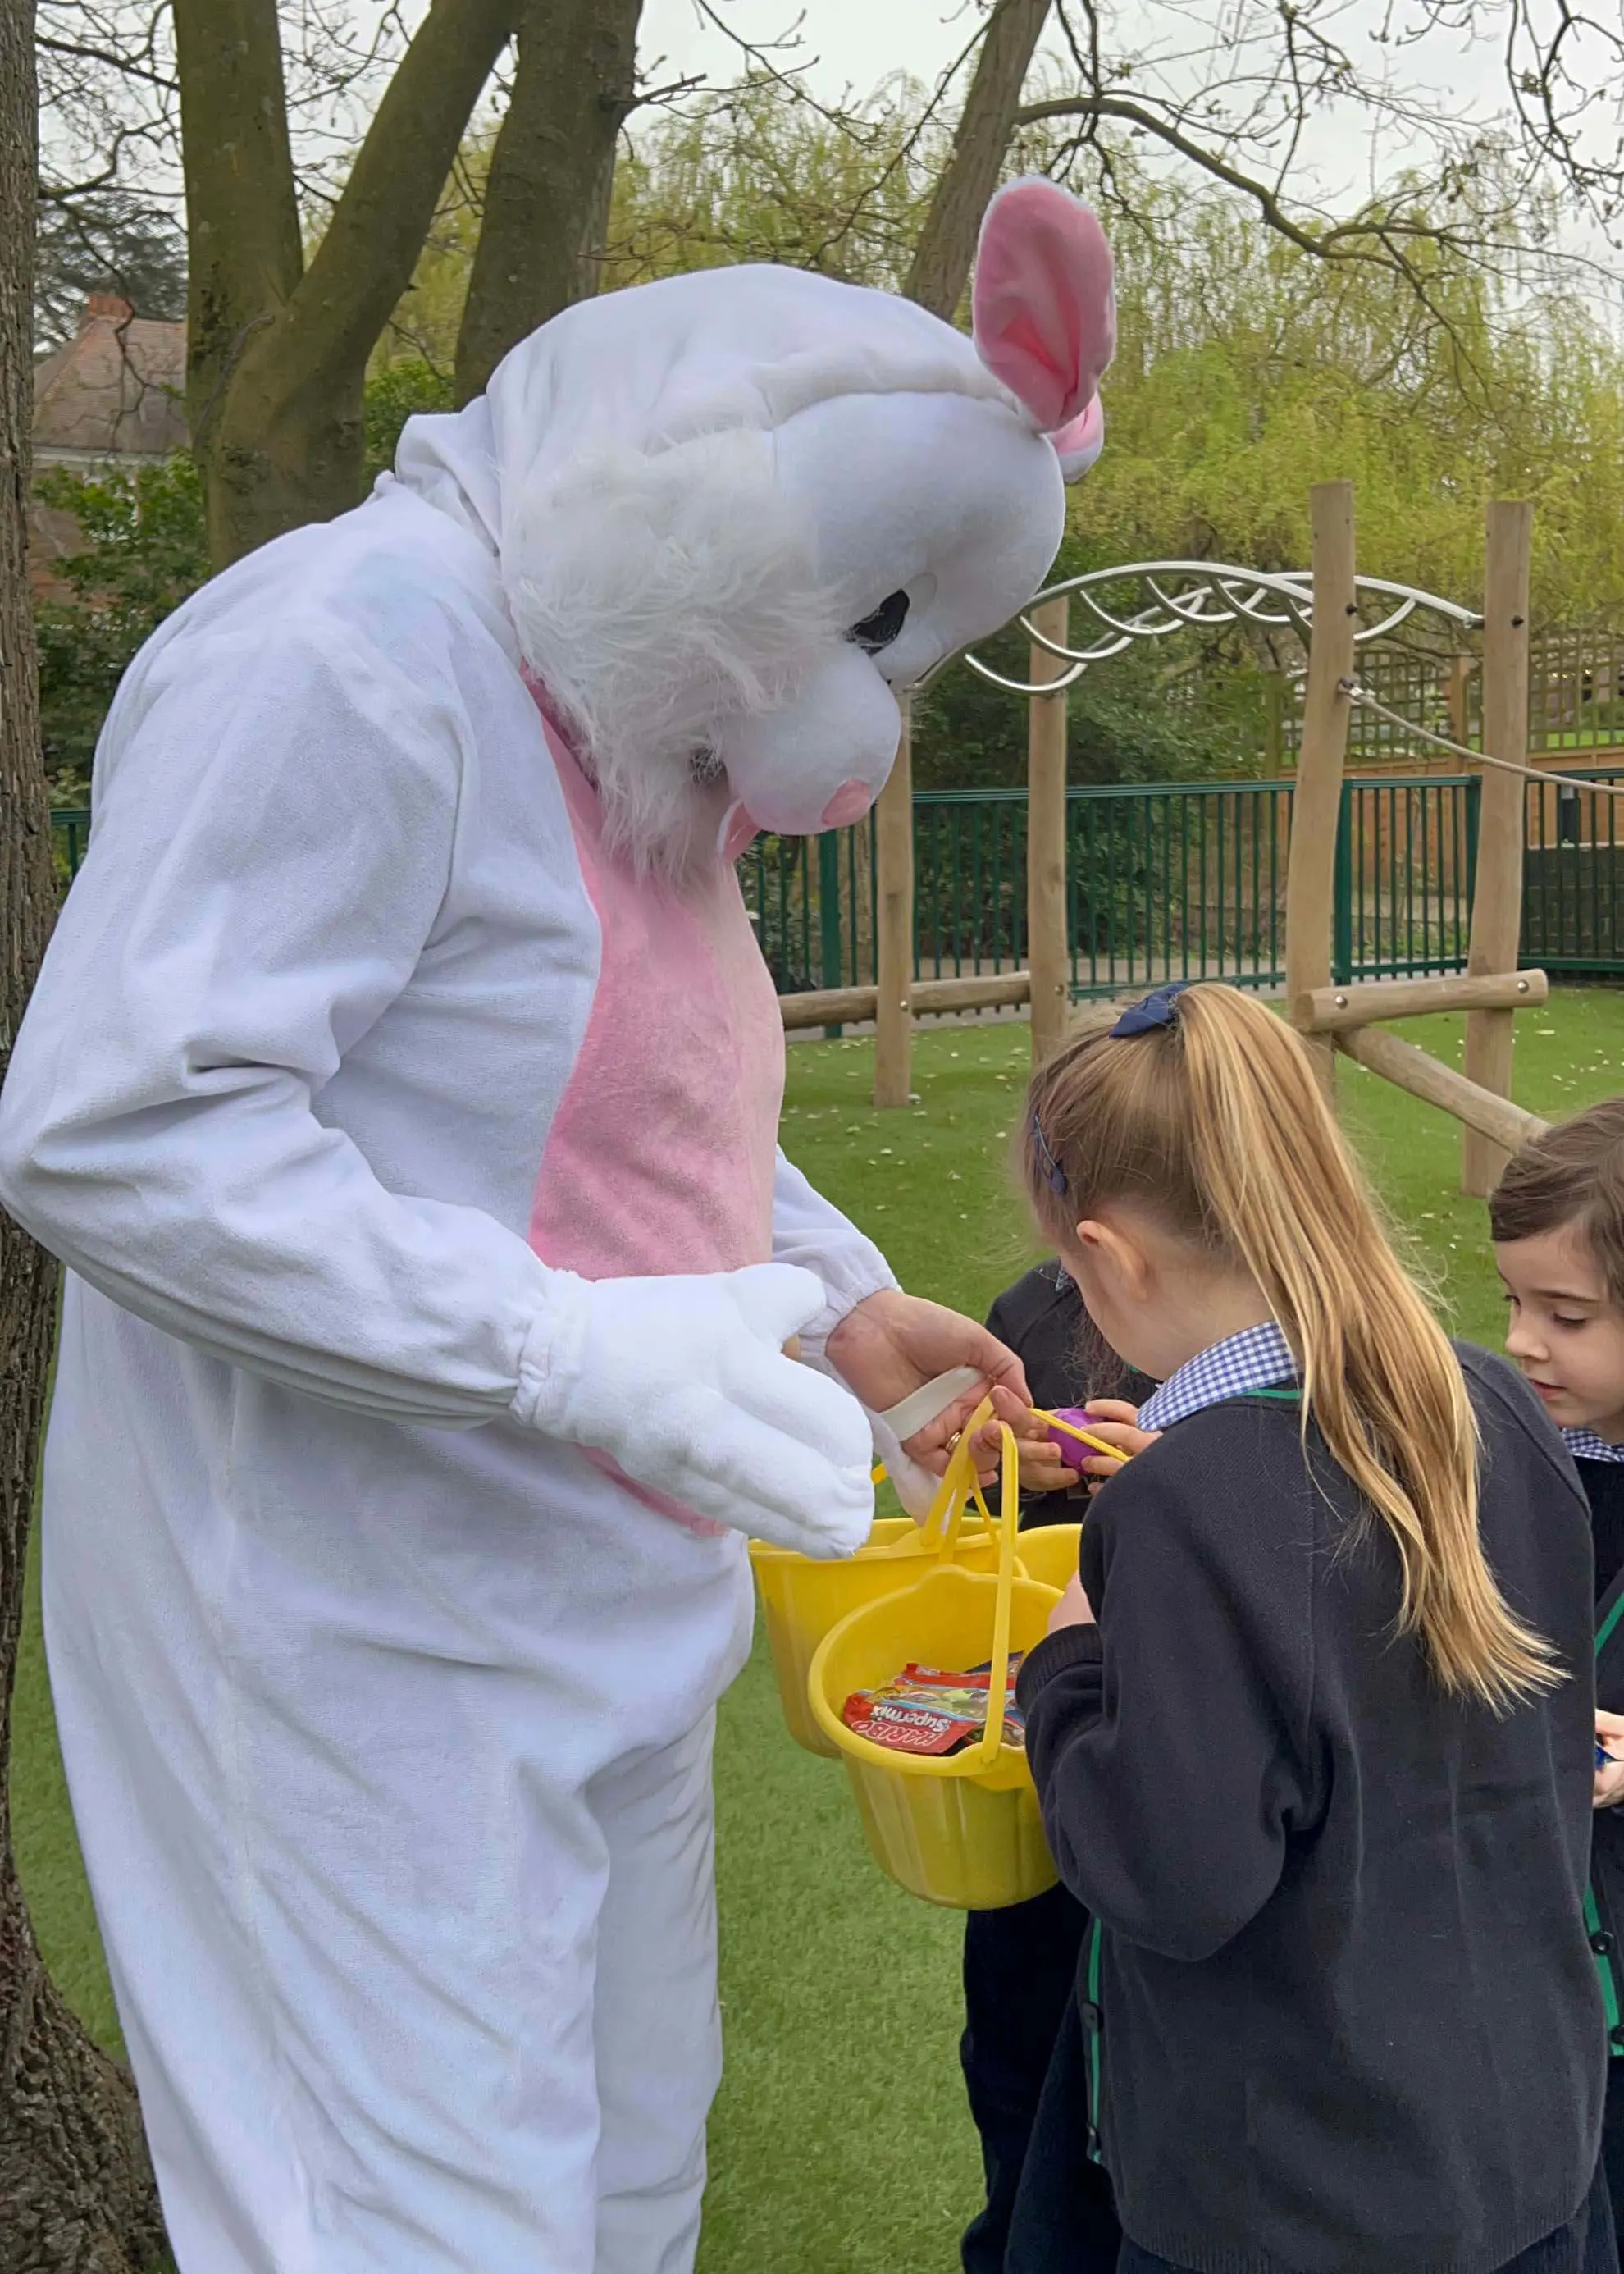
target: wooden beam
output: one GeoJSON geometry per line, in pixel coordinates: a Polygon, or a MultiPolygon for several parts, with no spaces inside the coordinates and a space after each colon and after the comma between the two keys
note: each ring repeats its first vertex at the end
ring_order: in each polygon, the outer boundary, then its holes
{"type": "Polygon", "coordinates": [[[984,1008],[1019,1005],[1030,1000],[1030,974],[1025,970],[1001,974],[966,975],[951,978],[917,982],[913,991],[915,1015],[958,1013],[984,1008]]]}
{"type": "MultiPolygon", "coordinates": [[[[1017,1006],[1029,1000],[1029,975],[1025,970],[915,982],[910,993],[913,1016],[948,1014],[988,1008],[1017,1006]]],[[[853,1023],[876,1019],[879,991],[876,986],[856,987],[806,991],[778,997],[783,1025],[790,1030],[831,1024],[853,1023]]]]}
{"type": "MultiPolygon", "coordinates": [[[[1329,984],[1336,841],[1350,703],[1339,683],[1353,677],[1357,615],[1353,499],[1350,482],[1318,484],[1311,493],[1313,602],[1307,688],[1292,809],[1286,902],[1286,968],[1288,998],[1293,1000],[1329,984]]],[[[1308,1043],[1327,1090],[1334,1085],[1334,1054],[1328,1043],[1308,1043]]]]}
{"type": "Polygon", "coordinates": [[[1456,975],[1312,990],[1291,1001],[1291,1023],[1303,1034],[1324,1034],[1394,1019],[1441,1012],[1496,1008],[1510,1010],[1537,1006],[1546,1002],[1550,985],[1543,970],[1476,975],[1456,975]]]}
{"type": "MultiPolygon", "coordinates": [[[[1530,648],[1529,617],[1532,505],[1526,501],[1495,501],[1487,508],[1484,640],[1483,750],[1515,764],[1527,764],[1530,648]]],[[[1471,975],[1500,974],[1515,968],[1519,951],[1522,898],[1524,781],[1517,776],[1485,767],[1482,772],[1475,885],[1468,969],[1471,975]]],[[[1507,1009],[1485,1009],[1468,1014],[1464,1065],[1466,1079],[1503,1098],[1510,1096],[1514,1040],[1514,1015],[1507,1009]]],[[[1462,1190],[1484,1198],[1492,1190],[1505,1165],[1506,1151],[1480,1127],[1469,1126],[1462,1143],[1462,1190]]]]}
{"type": "Polygon", "coordinates": [[[876,1019],[879,990],[873,985],[801,991],[778,997],[778,1005],[786,1030],[828,1025],[841,1025],[876,1019]]]}
{"type": "Polygon", "coordinates": [[[877,802],[876,854],[877,894],[876,1046],[874,1103],[879,1109],[905,1107],[910,1096],[914,948],[914,861],[909,703],[906,696],[900,698],[901,730],[896,760],[877,802]]]}
{"type": "Polygon", "coordinates": [[[1530,1138],[1543,1133],[1548,1125],[1503,1096],[1485,1088],[1404,1040],[1377,1027],[1364,1027],[1337,1034],[1336,1047],[1395,1086],[1449,1113],[1503,1154],[1515,1149],[1530,1138]]]}
{"type": "MultiPolygon", "coordinates": [[[[1066,852],[1067,697],[1063,693],[1028,699],[1027,905],[1028,961],[1031,975],[1031,1050],[1034,1065],[1047,1057],[1064,1035],[1071,1004],[1066,852]]],[[[1032,611],[1034,626],[1059,645],[1067,643],[1069,601],[1064,595],[1032,611]]],[[[1059,678],[1070,666],[1035,640],[1030,649],[1032,681],[1041,684],[1059,678]]]]}

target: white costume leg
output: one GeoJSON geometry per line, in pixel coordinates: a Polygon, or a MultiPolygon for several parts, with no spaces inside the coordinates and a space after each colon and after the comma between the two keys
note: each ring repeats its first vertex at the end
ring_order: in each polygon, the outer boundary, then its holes
{"type": "MultiPolygon", "coordinates": [[[[114,1977],[180,2274],[593,2274],[598,2124],[592,2022],[594,1943],[608,1859],[584,1797],[487,1760],[468,1766],[403,1712],[384,1788],[336,1747],[271,1763],[251,1731],[246,1770],[260,1781],[238,1871],[212,1869],[214,1826],[184,1803],[156,1824],[149,1807],[161,1762],[141,1765],[147,1806],[132,1810],[129,1735],[97,1715],[71,1657],[57,1653],[64,1745],[114,1977]],[[145,1899],[136,1914],[118,1872],[138,1873],[145,1899]],[[508,1817],[507,1854],[492,1819],[508,1817]]],[[[440,1714],[455,1742],[466,1721],[456,1680],[440,1688],[440,1714]]]]}
{"type": "Polygon", "coordinates": [[[598,2203],[597,2274],[690,2274],[696,2247],[705,2175],[705,2120],[721,2072],[710,1787],[714,1712],[678,1743],[612,1769],[594,1782],[589,1799],[609,1849],[608,1885],[599,1922],[594,2029],[602,2128],[598,2166],[598,2203]]]}
{"type": "MultiPolygon", "coordinates": [[[[160,1494],[138,1460],[110,1491],[97,1429],[134,1443],[136,1417],[177,1445],[208,1363],[157,1364],[132,1383],[89,1362],[83,1305],[73,1305],[48,1459],[43,1574],[48,1648],[66,1768],[180,2274],[594,2274],[599,2199],[670,2181],[700,2137],[716,2067],[708,1780],[710,1705],[748,1648],[750,1583],[736,1540],[701,1540],[640,1510],[565,1500],[565,1515],[467,1490],[465,1468],[482,1460],[499,1480],[505,1443],[378,1427],[368,1443],[371,1475],[322,1500],[291,1496],[257,1449],[254,1407],[279,1398],[241,1377],[229,1389],[239,1422],[229,1467],[179,1469],[160,1494]],[[653,2012],[601,2055],[627,2132],[650,2135],[601,2172],[596,1992],[601,1933],[606,1977],[654,1982],[653,2012]]],[[[313,1463],[343,1478],[339,1423],[302,1400],[296,1419],[313,1463]]],[[[701,2172],[676,2223],[691,2228],[701,2172]]]]}

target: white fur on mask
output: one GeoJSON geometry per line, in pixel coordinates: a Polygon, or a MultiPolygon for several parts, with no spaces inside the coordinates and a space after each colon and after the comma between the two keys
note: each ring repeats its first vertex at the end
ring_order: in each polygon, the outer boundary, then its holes
{"type": "Polygon", "coordinates": [[[741,427],[707,434],[648,454],[607,439],[578,454],[553,482],[528,490],[504,515],[500,568],[523,656],[575,734],[603,802],[608,840],[641,866],[677,870],[713,847],[720,790],[706,787],[704,758],[726,722],[776,710],[790,698],[843,630],[816,576],[812,528],[778,488],[771,438],[741,427]]]}

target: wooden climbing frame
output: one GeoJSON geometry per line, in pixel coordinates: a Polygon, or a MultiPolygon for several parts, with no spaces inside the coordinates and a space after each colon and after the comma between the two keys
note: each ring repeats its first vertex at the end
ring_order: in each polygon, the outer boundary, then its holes
{"type": "MultiPolygon", "coordinates": [[[[1545,975],[1516,969],[1522,907],[1523,776],[1456,751],[1483,776],[1468,968],[1464,974],[1360,985],[1333,985],[1333,916],[1338,825],[1352,703],[1372,698],[1357,680],[1356,654],[1421,608],[1461,629],[1483,625],[1483,751],[1515,768],[1527,764],[1530,505],[1500,502],[1488,507],[1484,614],[1406,586],[1357,576],[1352,486],[1336,481],[1311,493],[1312,577],[1199,561],[1137,563],[1072,576],[1042,594],[1021,619],[1031,640],[1028,681],[1011,681],[971,652],[958,660],[1028,702],[1027,968],[926,980],[914,977],[913,787],[906,703],[900,751],[876,812],[876,983],[806,992],[783,999],[786,1026],[876,1019],[876,1104],[899,1108],[909,1101],[915,1017],[1030,1003],[1034,1059],[1041,1059],[1064,1033],[1070,1005],[1066,859],[1066,691],[1084,672],[1133,644],[1194,627],[1242,621],[1307,638],[1308,671],[1288,862],[1285,956],[1289,1017],[1308,1039],[1328,1090],[1339,1050],[1462,1123],[1462,1189],[1486,1196],[1511,1150],[1546,1126],[1510,1099],[1515,1012],[1546,1000],[1545,975]],[[1396,1020],[1453,1009],[1466,1012],[1464,1072],[1433,1058],[1391,1030],[1396,1020]],[[1139,583],[1142,603],[1124,609],[1114,595],[1124,581],[1139,583]],[[1073,599],[1086,618],[1078,644],[1068,629],[1073,599]],[[1378,621],[1361,623],[1361,591],[1377,604],[1378,621]]],[[[1450,714],[1457,744],[1465,738],[1463,679],[1458,671],[1450,714]]]]}
{"type": "MultiPolygon", "coordinates": [[[[1289,854],[1286,937],[1289,1016],[1314,1049],[1328,1088],[1337,1050],[1410,1093],[1452,1114],[1463,1124],[1462,1189],[1482,1198],[1491,1192],[1510,1152],[1547,1125],[1511,1101],[1514,1013],[1546,999],[1545,974],[1516,969],[1522,897],[1522,778],[1484,766],[1468,969],[1465,974],[1360,986],[1331,984],[1331,927],[1336,833],[1355,680],[1354,642],[1357,616],[1352,486],[1335,481],[1311,493],[1313,596],[1308,682],[1289,854]],[[1457,1009],[1467,1013],[1464,1073],[1447,1065],[1389,1030],[1394,1020],[1457,1009]]],[[[1484,623],[1484,750],[1515,765],[1527,764],[1530,505],[1497,501],[1487,508],[1484,623]]]]}

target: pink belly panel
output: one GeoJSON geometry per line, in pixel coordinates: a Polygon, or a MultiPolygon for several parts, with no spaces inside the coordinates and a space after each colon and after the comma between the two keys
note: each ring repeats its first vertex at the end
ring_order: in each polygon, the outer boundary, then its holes
{"type": "MultiPolygon", "coordinates": [[[[583,1043],[547,1139],[533,1201],[529,1242],[544,1261],[590,1278],[721,1272],[770,1260],[777,1141],[785,1073],[784,1033],[773,983],[763,960],[732,865],[719,859],[680,888],[660,877],[641,877],[604,850],[598,794],[544,714],[544,727],[566,799],[586,887],[602,934],[600,971],[583,1043]]],[[[647,1504],[695,1529],[717,1530],[671,1501],[628,1486],[647,1504]]]]}

